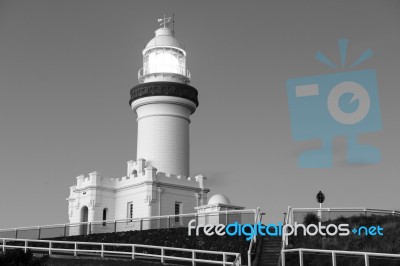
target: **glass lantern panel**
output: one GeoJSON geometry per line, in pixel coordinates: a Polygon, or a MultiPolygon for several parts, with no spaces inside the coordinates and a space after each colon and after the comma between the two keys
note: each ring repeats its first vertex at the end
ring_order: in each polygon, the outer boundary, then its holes
{"type": "Polygon", "coordinates": [[[144,66],[145,74],[156,73],[175,73],[185,75],[185,57],[181,52],[174,49],[168,48],[157,48],[148,51],[145,55],[144,60],[144,66]]]}

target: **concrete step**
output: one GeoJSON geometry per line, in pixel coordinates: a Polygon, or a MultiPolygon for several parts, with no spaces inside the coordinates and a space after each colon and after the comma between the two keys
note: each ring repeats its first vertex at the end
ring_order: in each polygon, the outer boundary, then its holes
{"type": "Polygon", "coordinates": [[[258,266],[277,266],[278,264],[281,248],[282,245],[281,238],[275,237],[264,237],[262,241],[261,254],[260,252],[258,266]]]}

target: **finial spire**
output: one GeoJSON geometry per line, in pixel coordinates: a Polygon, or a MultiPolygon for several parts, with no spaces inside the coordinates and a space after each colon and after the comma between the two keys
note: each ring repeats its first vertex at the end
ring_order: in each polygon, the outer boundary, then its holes
{"type": "Polygon", "coordinates": [[[164,13],[164,15],[163,18],[157,20],[163,28],[165,28],[169,26],[171,22],[174,23],[173,17],[166,17],[164,13]]]}

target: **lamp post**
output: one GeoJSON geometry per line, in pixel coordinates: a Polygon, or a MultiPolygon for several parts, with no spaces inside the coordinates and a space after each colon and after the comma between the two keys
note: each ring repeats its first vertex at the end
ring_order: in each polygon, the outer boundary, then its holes
{"type": "Polygon", "coordinates": [[[320,192],[316,195],[317,202],[319,203],[319,208],[317,216],[318,216],[321,221],[322,214],[321,207],[322,209],[322,204],[325,200],[325,196],[323,192],[322,194],[322,191],[318,191],[320,192]]]}
{"type": "Polygon", "coordinates": [[[322,191],[319,191],[319,192],[316,197],[317,201],[320,205],[320,209],[322,208],[322,204],[325,200],[325,195],[326,194],[322,193],[322,191]]]}

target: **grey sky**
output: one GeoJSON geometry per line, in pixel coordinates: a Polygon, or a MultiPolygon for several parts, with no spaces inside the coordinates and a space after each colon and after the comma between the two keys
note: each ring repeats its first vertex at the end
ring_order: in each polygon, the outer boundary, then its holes
{"type": "Polygon", "coordinates": [[[400,127],[400,53],[400,1],[304,1],[164,1],[44,0],[22,1],[0,1],[0,228],[67,222],[67,196],[76,176],[96,170],[110,177],[122,177],[126,172],[126,162],[136,157],[136,121],[128,103],[130,88],[137,84],[137,71],[142,67],[142,48],[152,38],[157,27],[156,19],[163,15],[175,13],[177,38],[184,44],[188,55],[188,68],[192,74],[192,85],[198,89],[200,106],[191,120],[191,175],[201,173],[208,177],[211,193],[225,193],[234,204],[253,208],[259,205],[266,212],[268,221],[279,221],[288,205],[303,207],[317,206],[315,195],[320,189],[326,193],[326,206],[400,209],[399,183],[400,127]],[[382,152],[382,162],[375,165],[355,166],[344,163],[345,142],[340,138],[334,141],[335,163],[332,169],[302,169],[297,166],[297,156],[303,150],[318,146],[318,142],[295,143],[291,137],[285,82],[288,78],[334,73],[347,69],[334,70],[314,60],[315,51],[321,50],[336,63],[340,60],[337,41],[340,37],[349,39],[348,61],[352,62],[368,47],[375,55],[356,69],[375,68],[377,73],[384,130],[378,133],[363,135],[360,140],[377,146],[382,152]]]}

